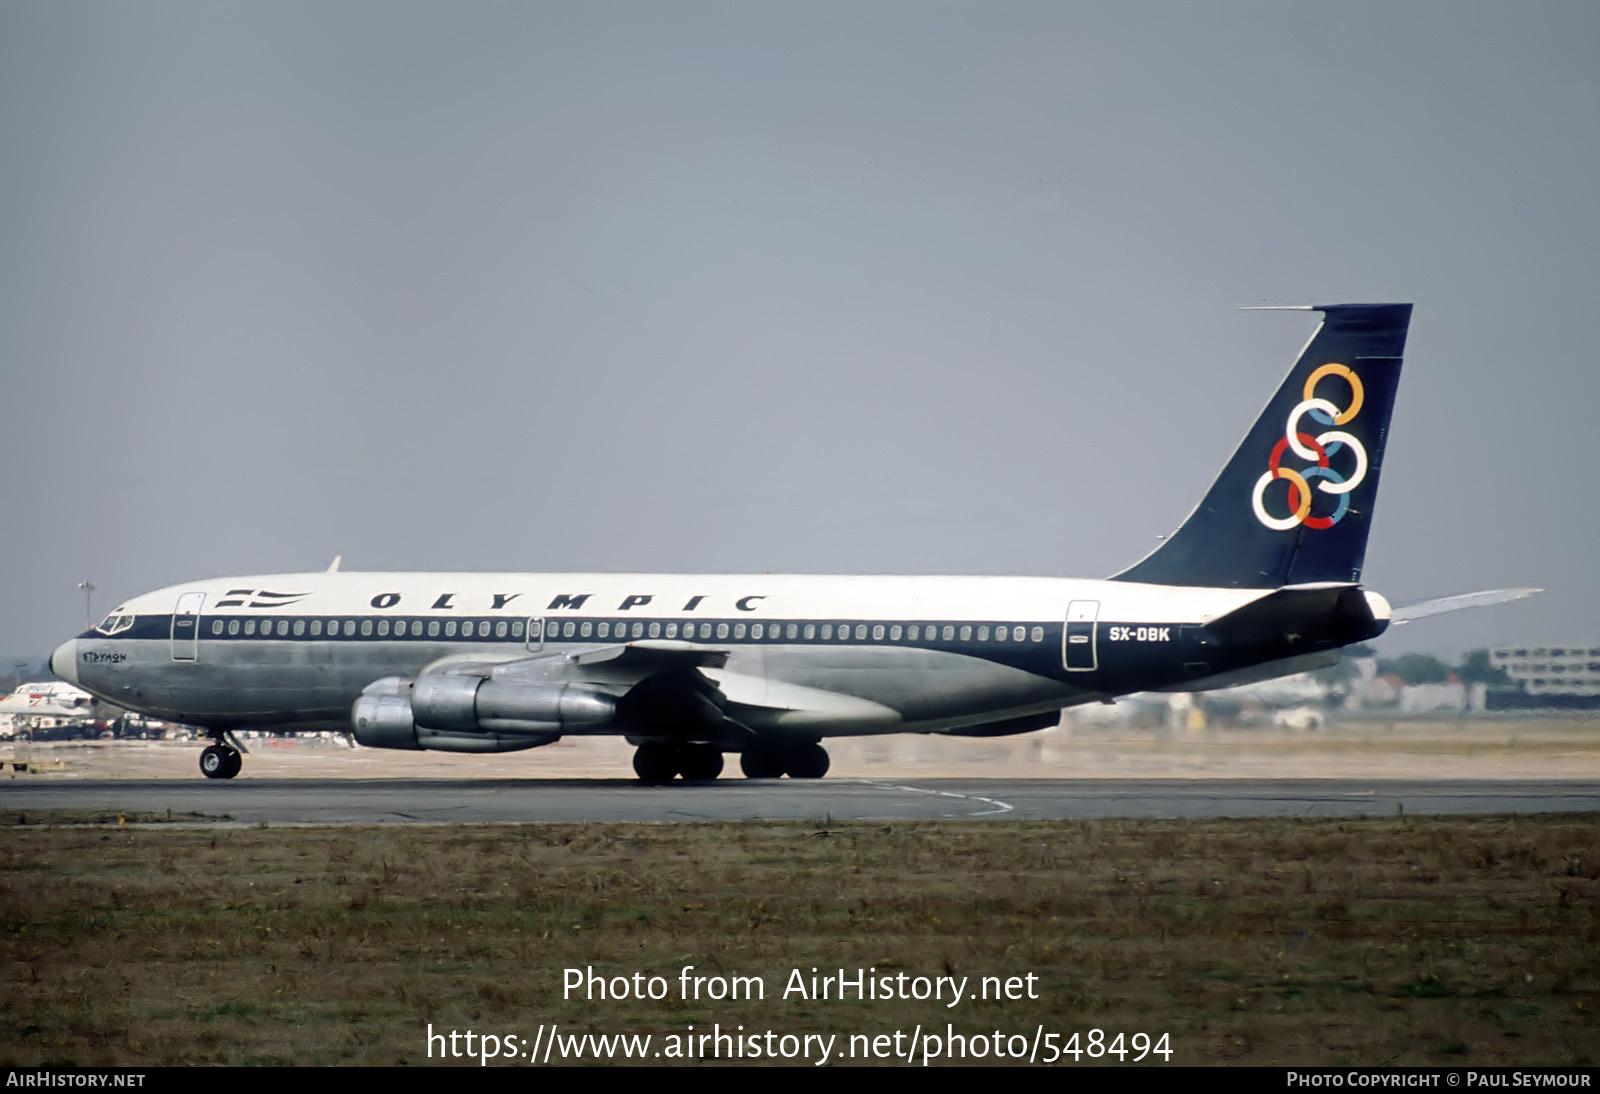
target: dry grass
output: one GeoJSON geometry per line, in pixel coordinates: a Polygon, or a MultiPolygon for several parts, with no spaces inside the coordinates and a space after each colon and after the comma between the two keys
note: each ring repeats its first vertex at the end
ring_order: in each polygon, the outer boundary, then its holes
{"type": "Polygon", "coordinates": [[[425,1028],[531,1034],[551,1021],[571,1032],[666,1034],[711,1027],[849,1035],[952,1026],[963,1033],[1103,1030],[1171,1034],[1172,1063],[1594,1064],[1600,1053],[1600,820],[1580,817],[1007,823],[600,825],[351,829],[47,828],[11,825],[0,831],[0,916],[4,922],[1,1064],[426,1063],[425,1028]],[[1037,1001],[940,1003],[782,1000],[788,970],[809,969],[1040,977],[1037,1001]],[[666,1003],[562,1000],[562,969],[591,966],[607,975],[663,974],[675,990],[666,1003]],[[677,970],[691,964],[699,973],[764,977],[764,1001],[711,1003],[677,1000],[677,970]]]}

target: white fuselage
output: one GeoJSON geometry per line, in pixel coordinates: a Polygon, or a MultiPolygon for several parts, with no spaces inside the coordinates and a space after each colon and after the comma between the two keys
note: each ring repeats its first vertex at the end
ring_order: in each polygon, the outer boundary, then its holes
{"type": "Polygon", "coordinates": [[[1262,590],[1193,589],[1110,581],[1004,577],[380,573],[258,575],[189,583],[140,596],[119,607],[104,624],[61,647],[52,663],[57,673],[105,699],[154,716],[209,726],[347,725],[351,703],[380,677],[413,676],[452,660],[477,664],[566,656],[620,646],[726,655],[699,668],[751,722],[827,735],[952,728],[1039,712],[1223,670],[1221,663],[1184,670],[1183,632],[1264,595],[1262,590]]]}

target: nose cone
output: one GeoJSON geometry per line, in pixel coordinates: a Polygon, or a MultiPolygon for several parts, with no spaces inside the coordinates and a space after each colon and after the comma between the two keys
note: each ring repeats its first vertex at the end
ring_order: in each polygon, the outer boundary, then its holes
{"type": "Polygon", "coordinates": [[[73,639],[64,643],[55,650],[50,660],[50,668],[55,676],[75,686],[79,686],[77,671],[77,640],[73,639]]]}

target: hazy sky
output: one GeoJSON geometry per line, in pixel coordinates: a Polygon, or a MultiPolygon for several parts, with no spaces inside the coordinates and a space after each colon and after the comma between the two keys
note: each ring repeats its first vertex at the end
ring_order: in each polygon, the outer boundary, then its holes
{"type": "Polygon", "coordinates": [[[1311,332],[1310,315],[1237,312],[1238,305],[1383,300],[1417,303],[1365,577],[1395,603],[1498,585],[1546,585],[1542,599],[1413,624],[1383,646],[1447,651],[1500,641],[1600,642],[1594,557],[1600,537],[1586,454],[1600,400],[1593,336],[1600,285],[1600,4],[1576,3],[709,3],[2,3],[0,10],[0,452],[10,485],[0,564],[0,653],[42,652],[83,627],[82,579],[94,580],[96,616],[133,594],[200,576],[322,569],[339,552],[347,568],[1108,574],[1142,555],[1188,514],[1311,332]]]}

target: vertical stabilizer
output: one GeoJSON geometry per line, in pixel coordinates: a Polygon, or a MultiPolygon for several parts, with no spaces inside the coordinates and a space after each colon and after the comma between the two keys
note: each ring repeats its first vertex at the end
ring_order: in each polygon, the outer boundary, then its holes
{"type": "Polygon", "coordinates": [[[1284,382],[1194,512],[1158,549],[1112,579],[1153,584],[1271,589],[1296,583],[1359,582],[1412,304],[1345,304],[1314,306],[1325,318],[1284,382]]]}

